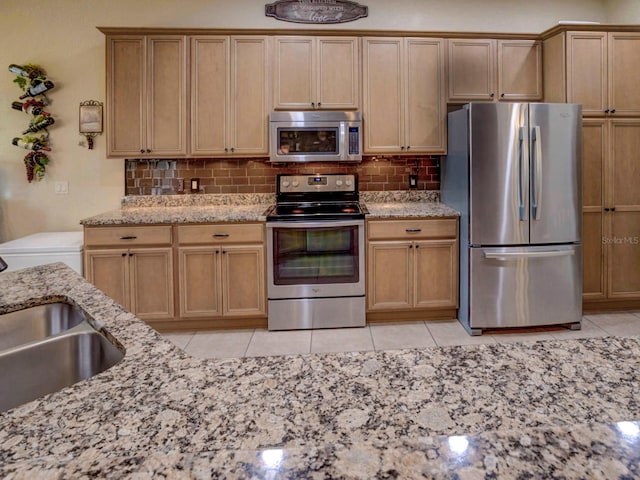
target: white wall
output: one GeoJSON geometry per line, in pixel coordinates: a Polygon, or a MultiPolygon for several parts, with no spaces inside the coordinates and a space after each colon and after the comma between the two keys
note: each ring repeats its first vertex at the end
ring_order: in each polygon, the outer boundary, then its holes
{"type": "Polygon", "coordinates": [[[640,23],[640,1],[636,0],[605,0],[606,12],[606,18],[608,23],[625,24],[635,24],[640,23]]]}
{"type": "MultiPolygon", "coordinates": [[[[2,0],[0,4],[0,66],[4,74],[0,74],[0,233],[0,242],[40,231],[79,230],[79,219],[118,207],[124,191],[123,161],[105,158],[105,137],[97,137],[95,150],[90,151],[78,143],[83,139],[78,134],[78,104],[85,99],[105,101],[104,37],[95,26],[251,28],[307,28],[300,25],[278,21],[264,16],[264,5],[271,0],[2,0]],[[27,116],[9,107],[21,92],[12,81],[14,77],[6,68],[11,63],[36,63],[45,68],[56,87],[51,93],[52,105],[48,108],[56,118],[56,124],[50,130],[53,151],[45,180],[39,183],[27,184],[22,160],[27,152],[11,145],[11,139],[19,134],[28,122],[27,116]],[[54,194],[54,181],[69,180],[69,195],[54,194]]],[[[639,22],[635,0],[617,0],[619,6],[609,12],[600,0],[361,0],[360,4],[369,5],[369,18],[331,28],[357,29],[502,32],[538,33],[554,25],[560,20],[606,21],[608,13],[616,17],[625,16],[624,12],[633,10],[639,22]]]]}

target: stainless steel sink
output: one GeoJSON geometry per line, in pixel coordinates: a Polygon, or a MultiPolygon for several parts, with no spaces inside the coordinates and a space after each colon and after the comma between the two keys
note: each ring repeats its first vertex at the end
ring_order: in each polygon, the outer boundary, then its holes
{"type": "Polygon", "coordinates": [[[49,337],[70,329],[78,325],[86,319],[84,313],[78,308],[66,303],[52,303],[33,307],[6,314],[0,315],[0,351],[49,337]]]}
{"type": "Polygon", "coordinates": [[[117,363],[124,357],[124,353],[104,335],[94,328],[81,310],[63,303],[57,303],[23,310],[0,316],[0,336],[4,337],[6,331],[11,340],[2,339],[3,345],[0,349],[0,413],[91,377],[108,369],[117,363]],[[13,345],[5,349],[5,343],[13,345]]]}

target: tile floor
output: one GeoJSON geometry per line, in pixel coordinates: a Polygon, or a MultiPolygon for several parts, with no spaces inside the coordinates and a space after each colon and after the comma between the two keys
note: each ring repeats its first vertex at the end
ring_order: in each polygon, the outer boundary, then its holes
{"type": "Polygon", "coordinates": [[[458,321],[431,321],[396,324],[375,324],[362,328],[348,328],[342,329],[283,331],[271,332],[262,329],[181,333],[164,333],[164,337],[194,357],[205,358],[228,358],[319,353],[381,350],[490,343],[506,343],[555,339],[598,337],[613,335],[620,336],[631,336],[640,335],[640,312],[588,315],[583,318],[582,330],[552,329],[527,333],[497,333],[478,336],[469,336],[458,321]]]}

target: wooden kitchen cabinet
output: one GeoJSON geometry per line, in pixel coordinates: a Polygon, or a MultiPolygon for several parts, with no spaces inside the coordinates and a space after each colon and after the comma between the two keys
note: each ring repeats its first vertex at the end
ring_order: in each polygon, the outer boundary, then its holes
{"type": "Polygon", "coordinates": [[[640,119],[595,118],[584,120],[583,133],[583,297],[587,307],[597,309],[603,302],[640,300],[640,192],[637,187],[640,177],[640,166],[637,161],[637,153],[640,148],[640,119]]]}
{"type": "Polygon", "coordinates": [[[181,35],[107,35],[107,87],[106,98],[107,156],[112,157],[173,157],[186,155],[187,101],[187,62],[186,37],[181,35]]]}
{"type": "Polygon", "coordinates": [[[488,101],[533,101],[542,99],[542,50],[541,43],[535,40],[456,39],[449,39],[449,69],[448,96],[449,102],[488,101]]]}
{"type": "Polygon", "coordinates": [[[368,222],[367,277],[367,312],[400,311],[415,312],[419,315],[430,309],[456,309],[458,302],[458,254],[457,219],[420,219],[418,220],[372,220],[368,222]]]}
{"type": "Polygon", "coordinates": [[[119,227],[85,227],[85,275],[88,280],[120,304],[144,320],[170,319],[174,317],[173,252],[171,246],[162,247],[158,245],[171,245],[171,226],[149,227],[119,227]]]}
{"type": "Polygon", "coordinates": [[[269,38],[265,36],[216,36],[204,35],[190,37],[191,57],[191,119],[190,154],[194,156],[228,156],[232,154],[245,156],[268,155],[269,71],[269,38]]]}
{"type": "Polygon", "coordinates": [[[563,32],[544,40],[545,60],[545,100],[583,104],[583,116],[640,116],[640,91],[637,87],[640,82],[640,33],[620,32],[601,32],[582,31],[578,32],[563,32]]]}
{"type": "Polygon", "coordinates": [[[264,226],[260,224],[219,224],[217,225],[196,225],[178,226],[179,246],[178,250],[179,264],[179,283],[180,315],[181,319],[209,319],[218,320],[218,325],[225,325],[224,320],[229,318],[266,317],[266,302],[264,246],[264,226]]]}
{"type": "Polygon", "coordinates": [[[354,110],[359,108],[360,58],[360,40],[356,37],[277,36],[274,40],[274,109],[291,110],[325,109],[354,110]]]}
{"type": "Polygon", "coordinates": [[[364,37],[363,42],[363,82],[364,152],[369,153],[413,154],[424,153],[446,153],[446,122],[444,40],[435,38],[364,37]]]}

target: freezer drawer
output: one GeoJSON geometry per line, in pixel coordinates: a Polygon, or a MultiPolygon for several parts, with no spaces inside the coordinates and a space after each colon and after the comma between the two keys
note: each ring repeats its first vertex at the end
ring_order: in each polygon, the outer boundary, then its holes
{"type": "Polygon", "coordinates": [[[469,325],[471,329],[514,327],[573,323],[581,321],[582,313],[581,299],[582,281],[581,244],[527,247],[470,248],[469,325]]]}

